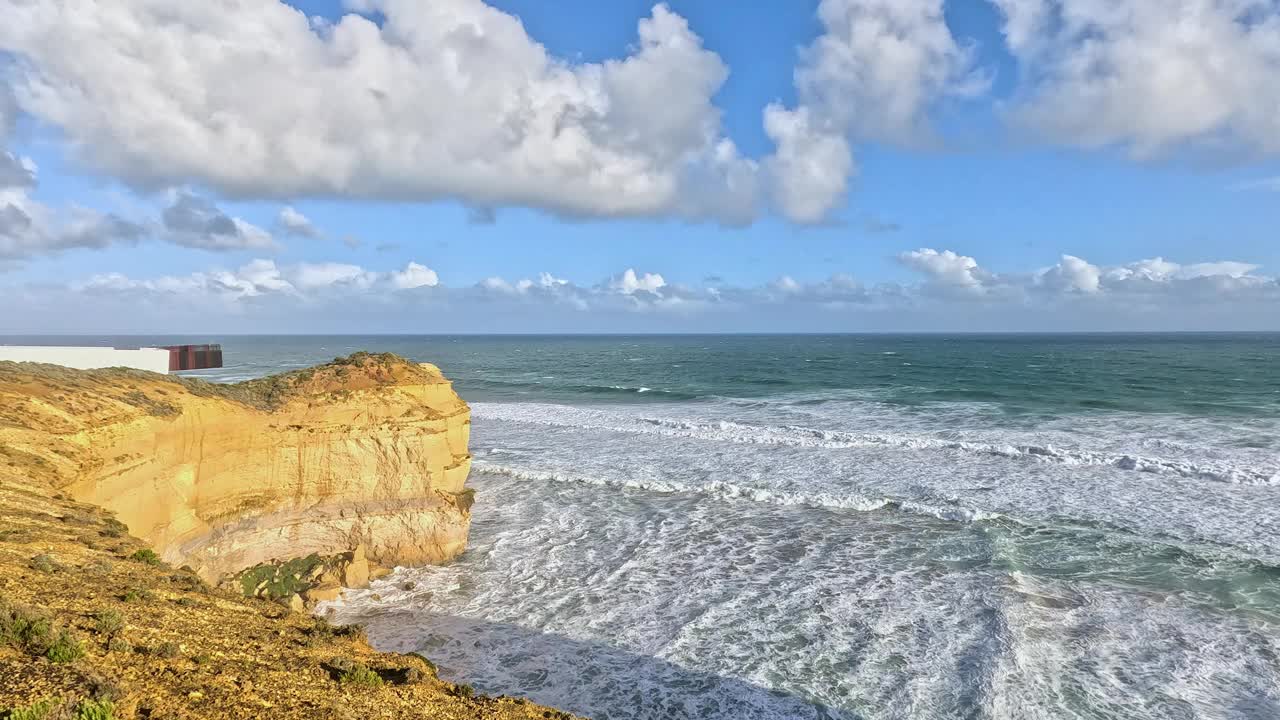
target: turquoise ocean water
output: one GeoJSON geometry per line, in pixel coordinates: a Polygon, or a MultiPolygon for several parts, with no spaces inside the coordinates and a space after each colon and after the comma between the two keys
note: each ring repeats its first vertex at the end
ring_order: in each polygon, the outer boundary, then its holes
{"type": "MultiPolygon", "coordinates": [[[[598,718],[1280,718],[1280,335],[502,337],[222,337],[228,367],[198,374],[222,382],[300,367],[358,350],[391,351],[440,365],[472,405],[475,505],[470,550],[448,567],[404,569],[333,606],[338,620],[365,623],[382,649],[425,652],[444,673],[487,692],[519,695],[598,718]]],[[[140,345],[184,338],[129,338],[140,345]]]]}

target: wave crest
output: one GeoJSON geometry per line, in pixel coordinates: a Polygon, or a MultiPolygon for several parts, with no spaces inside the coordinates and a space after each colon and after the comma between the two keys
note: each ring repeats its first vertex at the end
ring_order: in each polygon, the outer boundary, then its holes
{"type": "Polygon", "coordinates": [[[515,404],[480,404],[472,407],[477,417],[526,423],[542,426],[636,434],[650,434],[718,442],[832,449],[854,449],[862,447],[884,447],[909,450],[951,451],[1007,458],[1013,460],[1083,466],[1105,466],[1127,471],[1174,475],[1182,477],[1234,484],[1261,485],[1280,485],[1280,470],[1239,467],[1221,463],[1152,457],[1128,453],[1112,453],[1044,445],[955,440],[926,435],[861,433],[818,429],[794,425],[776,426],[748,424],[724,420],[712,421],[649,417],[631,417],[600,410],[551,405],[515,404]]]}

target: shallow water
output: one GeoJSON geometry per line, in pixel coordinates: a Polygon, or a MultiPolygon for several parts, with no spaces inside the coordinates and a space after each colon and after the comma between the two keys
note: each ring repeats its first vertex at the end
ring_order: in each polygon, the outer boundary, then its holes
{"type": "Polygon", "coordinates": [[[1099,336],[531,338],[233,338],[223,341],[230,367],[204,374],[225,380],[305,365],[356,349],[390,350],[441,365],[473,407],[476,501],[470,550],[448,567],[404,569],[333,608],[338,620],[365,623],[378,647],[427,653],[447,675],[493,693],[516,694],[598,718],[1276,718],[1280,709],[1280,335],[1099,336]]]}

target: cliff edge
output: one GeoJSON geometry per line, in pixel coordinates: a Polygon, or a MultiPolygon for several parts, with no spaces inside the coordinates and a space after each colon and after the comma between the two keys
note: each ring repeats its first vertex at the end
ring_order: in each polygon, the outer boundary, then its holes
{"type": "Polygon", "coordinates": [[[471,496],[464,486],[469,469],[469,409],[437,368],[392,356],[360,353],[322,366],[228,386],[128,370],[76,371],[48,365],[0,363],[0,470],[44,483],[73,499],[108,509],[171,564],[191,566],[204,580],[216,582],[244,568],[289,558],[350,552],[357,565],[345,572],[348,586],[368,582],[359,554],[374,566],[435,563],[453,558],[466,547],[471,496]]]}
{"type": "Polygon", "coordinates": [[[238,591],[259,589],[245,577],[288,586],[303,566],[320,575],[340,564],[347,580],[363,580],[364,559],[385,564],[445,561],[464,549],[470,516],[467,490],[469,411],[437,368],[383,355],[358,354],[320,367],[235,385],[221,385],[127,370],[77,371],[46,365],[0,363],[0,719],[31,720],[158,718],[243,719],[572,718],[566,714],[517,699],[482,697],[469,687],[441,680],[427,658],[371,650],[358,627],[338,627],[259,597],[242,597],[238,591]],[[237,575],[233,593],[209,585],[249,566],[290,558],[237,575]]]}

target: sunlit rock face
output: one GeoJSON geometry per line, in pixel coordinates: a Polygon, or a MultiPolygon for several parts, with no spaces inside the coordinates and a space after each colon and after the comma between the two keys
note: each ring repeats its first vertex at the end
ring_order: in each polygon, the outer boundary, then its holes
{"type": "Polygon", "coordinates": [[[0,363],[0,445],[6,448],[7,469],[45,478],[71,497],[108,508],[170,563],[190,565],[210,581],[259,563],[316,554],[338,554],[362,547],[373,567],[443,562],[463,552],[469,528],[471,495],[464,487],[469,470],[470,411],[438,368],[387,355],[359,354],[314,368],[226,387],[134,371],[74,371],[52,366],[0,363]]]}

